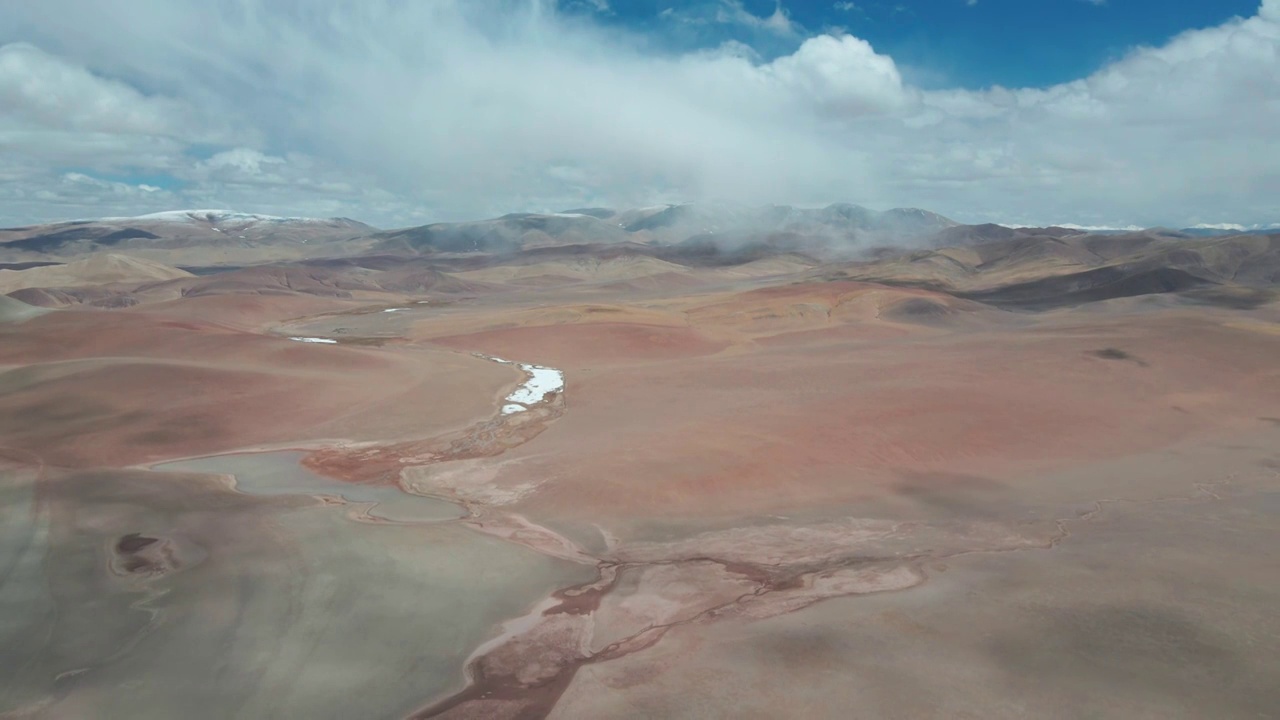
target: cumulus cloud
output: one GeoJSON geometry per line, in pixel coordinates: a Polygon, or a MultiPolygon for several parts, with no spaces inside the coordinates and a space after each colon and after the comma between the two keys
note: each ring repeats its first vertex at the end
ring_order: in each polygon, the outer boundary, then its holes
{"type": "Polygon", "coordinates": [[[774,12],[768,16],[764,17],[757,16],[745,9],[740,0],[722,0],[721,4],[716,13],[716,19],[720,22],[734,23],[762,29],[783,35],[795,35],[801,32],[803,28],[792,20],[783,7],[780,1],[776,3],[774,12]]]}
{"type": "MultiPolygon", "coordinates": [[[[1274,188],[1280,185],[1280,0],[1265,0],[1256,16],[1182,34],[1161,47],[1139,49],[1088,77],[1049,88],[924,91],[905,83],[894,60],[851,34],[806,35],[778,3],[772,16],[754,16],[733,0],[705,5],[717,21],[794,37],[794,51],[766,61],[740,43],[680,54],[547,2],[275,0],[139,0],[110,9],[92,0],[46,0],[0,6],[0,70],[0,149],[22,149],[0,156],[0,187],[17,182],[66,194],[65,172],[121,176],[140,169],[162,171],[180,183],[165,199],[285,214],[327,211],[393,224],[595,204],[622,205],[710,198],[805,204],[851,201],[878,207],[919,205],[963,220],[1102,225],[1274,222],[1280,215],[1274,188]]],[[[13,199],[0,191],[0,219],[57,214],[63,206],[13,199]]],[[[105,215],[131,211],[127,197],[96,192],[105,215]]]]}
{"type": "Polygon", "coordinates": [[[1,163],[15,164],[24,157],[35,165],[44,160],[52,164],[106,169],[125,161],[135,165],[162,168],[171,165],[185,143],[178,135],[190,141],[215,141],[221,138],[199,119],[195,110],[172,98],[146,96],[125,83],[92,74],[81,65],[50,54],[30,44],[18,42],[0,46],[0,135],[1,163]]]}
{"type": "Polygon", "coordinates": [[[788,39],[798,37],[804,32],[803,26],[793,20],[780,1],[776,0],[773,12],[766,15],[756,15],[745,7],[741,0],[703,0],[702,2],[682,3],[677,6],[667,7],[658,16],[669,22],[702,27],[721,25],[732,26],[736,29],[748,31],[749,35],[774,36],[788,39]]]}
{"type": "Polygon", "coordinates": [[[48,173],[42,168],[21,166],[11,162],[0,167],[0,205],[4,212],[19,218],[29,216],[37,219],[51,217],[66,219],[99,217],[105,214],[104,210],[116,207],[136,208],[142,211],[173,207],[178,198],[164,189],[144,183],[127,183],[99,178],[76,172],[48,173]]]}
{"type": "Polygon", "coordinates": [[[774,77],[782,87],[800,94],[818,108],[830,108],[843,115],[885,112],[907,106],[910,95],[903,86],[901,75],[892,59],[876,53],[866,41],[847,35],[840,37],[825,35],[806,40],[793,55],[780,58],[757,71],[774,77]]]}
{"type": "Polygon", "coordinates": [[[163,98],[148,98],[126,84],[95,76],[82,67],[47,53],[27,43],[13,43],[0,48],[0,103],[7,107],[6,120],[40,125],[45,128],[118,134],[151,135],[171,134],[184,119],[179,103],[163,98]]]}
{"type": "Polygon", "coordinates": [[[251,148],[236,148],[218,153],[205,160],[198,162],[195,167],[196,173],[208,176],[226,176],[256,181],[265,178],[275,177],[270,168],[286,164],[286,160],[280,157],[270,156],[251,148]]]}

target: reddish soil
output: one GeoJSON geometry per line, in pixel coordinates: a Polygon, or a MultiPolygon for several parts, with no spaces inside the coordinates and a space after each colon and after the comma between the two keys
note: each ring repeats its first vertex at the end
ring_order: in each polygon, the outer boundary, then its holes
{"type": "MultiPolygon", "coordinates": [[[[1274,459],[1256,446],[1280,419],[1280,337],[1274,308],[1249,313],[1179,305],[1097,304],[1045,313],[1005,312],[938,293],[857,282],[799,282],[795,276],[772,287],[698,294],[682,289],[657,299],[658,282],[586,290],[512,281],[501,294],[392,312],[346,299],[238,294],[185,298],[120,312],[67,310],[0,328],[0,453],[58,467],[120,466],[263,446],[308,448],[307,466],[344,481],[389,484],[457,501],[469,511],[458,522],[492,540],[601,572],[596,582],[547,590],[546,602],[500,631],[468,660],[470,685],[450,698],[419,698],[422,717],[617,716],[636,697],[654,717],[696,712],[670,699],[696,697],[700,683],[723,694],[708,715],[756,700],[761,676],[777,681],[775,709],[804,694],[809,681],[844,685],[848,667],[874,692],[898,699],[930,687],[932,674],[918,673],[899,686],[863,664],[868,646],[908,669],[933,666],[911,655],[927,625],[894,615],[878,645],[818,650],[873,627],[805,609],[883,592],[936,600],[929,574],[991,562],[944,602],[970,613],[1021,589],[992,559],[1042,552],[1104,592],[1122,585],[1120,612],[1077,624],[1087,597],[1058,608],[1052,596],[1028,595],[1021,604],[1062,624],[1062,656],[1098,658],[1132,617],[1151,619],[1157,644],[1181,626],[1133,600],[1155,603],[1178,592],[1150,593],[1195,553],[1180,549],[1142,579],[1141,546],[1125,546],[1129,526],[1116,527],[1084,557],[1070,555],[1086,531],[1133,503],[1149,549],[1172,547],[1190,518],[1218,549],[1206,568],[1240,555],[1231,544],[1263,546],[1275,523],[1253,517],[1234,540],[1210,533],[1251,511],[1247,501],[1223,516],[1192,511],[1257,488],[1274,493],[1274,459]],[[566,387],[531,409],[503,416],[498,410],[522,373],[472,353],[552,366],[565,371],[566,387]],[[330,327],[339,344],[303,344],[270,332],[330,327]],[[1253,438],[1224,480],[1216,454],[1240,438],[1253,438]],[[672,645],[718,660],[694,667],[666,654],[672,645]],[[735,643],[776,648],[750,658],[735,655],[735,643]],[[1112,552],[1130,552],[1129,561],[1104,578],[1112,552]],[[1097,637],[1075,646],[1071,639],[1095,625],[1097,637]],[[625,293],[653,290],[642,302],[625,293]]],[[[164,568],[163,545],[141,528],[105,544],[128,573],[164,568]]],[[[220,292],[264,282],[326,290],[348,285],[340,274],[261,271],[239,273],[220,292]]],[[[1004,674],[956,684],[1004,695],[1002,682],[1025,671],[1013,661],[1004,674]]],[[[1246,658],[1248,643],[1206,639],[1183,627],[1189,646],[1229,645],[1246,658]]],[[[1205,600],[1193,610],[1209,618],[1233,616],[1205,600]]],[[[985,628],[973,642],[988,662],[993,654],[985,628]]],[[[1140,644],[1134,667],[1164,658],[1140,644]]],[[[1037,658],[1034,641],[1007,654],[1037,658]]],[[[838,716],[816,699],[809,716],[838,716]]],[[[1270,579],[1253,568],[1247,580],[1261,587],[1270,579]]],[[[1193,573],[1175,584],[1194,590],[1201,585],[1193,573]]],[[[1262,593],[1245,607],[1275,607],[1262,593]]]]}
{"type": "Polygon", "coordinates": [[[860,325],[844,325],[776,339],[768,349],[736,351],[671,363],[651,362],[612,368],[598,362],[600,350],[571,343],[548,349],[540,332],[504,331],[501,351],[512,357],[549,355],[569,371],[567,399],[572,410],[533,445],[512,452],[520,459],[505,475],[513,483],[553,476],[557,480],[529,502],[529,511],[590,521],[624,512],[631,518],[779,512],[829,502],[850,502],[882,494],[906,475],[1017,477],[1251,428],[1280,402],[1276,336],[1238,330],[1188,314],[1170,313],[1156,317],[1093,319],[1085,326],[1066,319],[1044,319],[1036,329],[909,333],[893,341],[859,336],[860,325]],[[1099,357],[1096,352],[1115,345],[1143,363],[1099,357]]]}
{"type": "Polygon", "coordinates": [[[729,343],[708,338],[691,328],[604,322],[597,323],[522,327],[435,338],[431,342],[449,347],[478,351],[493,355],[560,367],[580,367],[598,364],[632,364],[693,358],[712,354],[727,347],[729,343]]]}
{"type": "Polygon", "coordinates": [[[301,343],[198,320],[174,320],[171,315],[64,310],[19,325],[0,325],[0,362],[11,368],[0,379],[0,439],[39,454],[46,463],[73,467],[125,465],[217,452],[262,444],[305,443],[310,439],[384,440],[389,438],[430,436],[467,425],[491,414],[504,388],[520,380],[516,371],[460,354],[416,349],[393,350],[301,343]]]}

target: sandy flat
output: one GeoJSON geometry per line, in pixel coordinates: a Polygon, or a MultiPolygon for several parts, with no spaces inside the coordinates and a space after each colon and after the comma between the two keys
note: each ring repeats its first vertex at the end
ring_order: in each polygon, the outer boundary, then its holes
{"type": "MultiPolygon", "coordinates": [[[[262,498],[236,494],[209,476],[94,471],[50,474],[42,483],[45,502],[17,514],[28,525],[9,525],[27,554],[18,554],[19,570],[4,583],[5,622],[0,654],[10,673],[0,697],[6,710],[29,709],[44,717],[226,717],[385,717],[410,712],[421,698],[462,686],[461,664],[502,619],[519,613],[554,588],[582,576],[582,570],[451,525],[391,525],[351,522],[342,507],[297,497],[262,498]],[[37,569],[22,559],[39,552],[47,562],[37,569]],[[453,611],[467,605],[466,618],[453,611]]],[[[10,477],[3,488],[9,498],[26,492],[23,479],[10,477]]]]}

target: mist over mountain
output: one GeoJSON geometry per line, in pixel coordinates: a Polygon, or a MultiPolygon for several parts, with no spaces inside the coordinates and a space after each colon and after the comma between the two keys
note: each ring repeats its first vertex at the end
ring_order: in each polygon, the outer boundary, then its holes
{"type": "Polygon", "coordinates": [[[751,206],[727,203],[688,203],[633,209],[585,208],[550,214],[512,214],[493,219],[464,223],[441,223],[377,234],[379,250],[420,252],[503,252],[549,245],[631,242],[655,245],[678,245],[713,246],[727,251],[762,243],[819,253],[849,253],[880,245],[915,246],[942,230],[958,226],[956,222],[924,210],[905,208],[879,212],[851,204],[835,204],[816,210],[781,205],[751,206]]]}
{"type": "Polygon", "coordinates": [[[21,301],[49,308],[83,304],[123,308],[168,298],[251,293],[351,298],[369,294],[422,292],[448,297],[500,294],[543,286],[638,287],[651,284],[693,287],[746,277],[842,279],[923,288],[995,307],[1036,310],[1130,296],[1165,295],[1237,305],[1267,302],[1280,282],[1280,233],[1240,232],[1226,228],[1121,230],[962,224],[927,210],[906,207],[879,211],[846,202],[817,208],[720,202],[672,204],[626,209],[587,207],[552,213],[512,213],[489,219],[383,230],[349,219],[266,216],[221,210],[189,210],[0,230],[0,289],[21,301]]]}
{"type": "MultiPolygon", "coordinates": [[[[81,220],[0,230],[0,262],[15,268],[23,264],[57,263],[100,252],[127,252],[172,265],[212,266],[245,265],[310,258],[352,257],[371,254],[412,256],[503,255],[560,247],[642,248],[646,254],[682,258],[708,265],[727,265],[784,254],[799,254],[822,262],[891,256],[919,249],[972,246],[1001,241],[1068,238],[1076,236],[1132,236],[1135,230],[1069,227],[1010,227],[989,223],[968,226],[922,208],[898,208],[880,211],[845,202],[818,208],[709,202],[658,205],[639,208],[575,208],[553,213],[512,213],[489,219],[382,230],[349,218],[282,217],[220,210],[179,210],[136,216],[81,220]]],[[[1270,232],[1265,227],[1244,232],[1241,225],[1177,230],[1156,227],[1143,232],[1166,240],[1227,237],[1270,232]]]]}

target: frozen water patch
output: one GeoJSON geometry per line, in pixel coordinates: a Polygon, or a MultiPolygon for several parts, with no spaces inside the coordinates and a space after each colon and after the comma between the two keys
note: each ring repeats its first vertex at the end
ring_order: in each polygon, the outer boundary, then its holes
{"type": "Polygon", "coordinates": [[[542,401],[547,394],[561,390],[564,386],[564,375],[559,369],[522,363],[518,366],[530,375],[529,379],[507,397],[507,401],[529,405],[535,404],[542,401]]]}
{"type": "Polygon", "coordinates": [[[289,339],[294,341],[308,343],[337,344],[336,340],[326,338],[310,337],[289,337],[289,339]]]}
{"type": "Polygon", "coordinates": [[[502,414],[506,415],[526,411],[528,407],[543,401],[548,394],[564,390],[565,383],[563,371],[553,368],[525,363],[518,363],[504,359],[479,353],[473,353],[477,357],[502,364],[516,365],[529,376],[525,382],[505,398],[507,404],[502,407],[502,414]]]}

